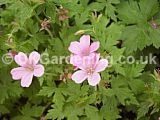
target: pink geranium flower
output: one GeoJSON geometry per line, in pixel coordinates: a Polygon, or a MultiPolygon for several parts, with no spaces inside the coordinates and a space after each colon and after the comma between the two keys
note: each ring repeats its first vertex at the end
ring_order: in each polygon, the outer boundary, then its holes
{"type": "Polygon", "coordinates": [[[87,56],[84,60],[82,64],[77,67],[81,69],[81,70],[76,71],[72,76],[72,80],[73,80],[77,83],[81,83],[85,80],[88,79],[88,81],[89,85],[94,86],[95,86],[100,82],[101,78],[99,72],[104,71],[105,69],[108,65],[108,60],[104,59],[99,60],[100,56],[100,54],[92,53],[94,54],[90,54],[88,57],[87,56]]]}
{"type": "Polygon", "coordinates": [[[84,35],[80,38],[80,42],[74,41],[76,42],[71,42],[70,46],[69,47],[69,51],[76,55],[84,56],[88,56],[89,54],[95,52],[99,47],[99,43],[100,45],[99,41],[95,42],[94,41],[91,45],[90,42],[90,36],[88,35],[84,35]]]}
{"type": "Polygon", "coordinates": [[[15,61],[19,66],[20,64],[20,67],[12,69],[11,72],[12,78],[15,80],[20,80],[21,78],[21,86],[24,87],[28,87],[30,86],[32,82],[33,76],[40,77],[44,74],[44,69],[43,65],[39,64],[38,63],[40,59],[40,54],[37,52],[32,52],[29,56],[29,58],[27,58],[26,54],[22,53],[24,52],[19,52],[18,55],[16,55],[14,59],[15,59],[15,61]]]}
{"type": "Polygon", "coordinates": [[[81,59],[82,60],[84,56],[88,56],[92,53],[96,51],[99,47],[100,44],[99,41],[95,42],[94,41],[91,45],[90,40],[90,36],[88,35],[84,35],[80,38],[80,42],[74,41],[76,42],[71,42],[70,47],[69,45],[69,50],[72,54],[70,58],[70,63],[74,65],[74,66],[78,66],[79,63],[81,63],[81,59]]]}

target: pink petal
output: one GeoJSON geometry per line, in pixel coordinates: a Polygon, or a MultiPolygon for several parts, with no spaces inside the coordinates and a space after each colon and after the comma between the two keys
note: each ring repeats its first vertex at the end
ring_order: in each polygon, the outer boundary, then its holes
{"type": "Polygon", "coordinates": [[[82,60],[81,64],[78,65],[79,68],[83,70],[86,69],[91,68],[95,68],[95,66],[98,60],[99,60],[100,54],[94,53],[92,53],[88,56],[84,56],[82,60]]]}
{"type": "MultiPolygon", "coordinates": [[[[85,57],[81,57],[81,59],[73,64],[78,67],[80,69],[84,71],[91,67],[92,66],[92,62],[93,62],[91,57],[89,56],[83,56],[85,57]]],[[[75,57],[76,57],[76,56],[75,55],[75,57]]]]}
{"type": "Polygon", "coordinates": [[[72,75],[72,80],[76,82],[77,83],[82,83],[87,77],[87,73],[84,71],[80,70],[76,72],[72,75]]]}
{"type": "Polygon", "coordinates": [[[82,57],[78,55],[71,55],[70,58],[70,64],[75,65],[73,66],[77,66],[82,63],[82,57]]]}
{"type": "Polygon", "coordinates": [[[40,54],[39,53],[34,51],[35,52],[30,53],[29,58],[29,63],[32,64],[37,64],[40,59],[40,54]]]}
{"type": "Polygon", "coordinates": [[[97,63],[99,62],[100,57],[100,53],[93,53],[91,54],[95,54],[94,61],[94,66],[98,64],[97,63]]]}
{"type": "Polygon", "coordinates": [[[75,61],[74,55],[71,54],[70,58],[69,59],[69,63],[73,65],[74,65],[74,61],[75,61]]]}
{"type": "Polygon", "coordinates": [[[80,39],[80,45],[81,49],[84,49],[82,50],[87,49],[88,49],[90,45],[90,36],[88,35],[83,35],[80,39]]]}
{"type": "Polygon", "coordinates": [[[101,78],[99,74],[100,73],[96,73],[92,74],[92,75],[88,77],[88,81],[89,85],[94,86],[95,86],[100,82],[101,78]]]}
{"type": "Polygon", "coordinates": [[[34,76],[39,77],[41,77],[44,73],[44,66],[42,65],[36,65],[34,69],[34,76]]]}
{"type": "Polygon", "coordinates": [[[25,68],[21,67],[17,67],[19,68],[15,68],[11,70],[12,79],[17,80],[21,79],[24,74],[25,74],[25,68]]]}
{"type": "Polygon", "coordinates": [[[96,66],[95,71],[98,72],[104,71],[108,65],[108,60],[104,59],[101,59],[96,66]]]}
{"type": "Polygon", "coordinates": [[[97,42],[93,42],[90,47],[90,52],[96,52],[94,51],[98,50],[99,46],[100,46],[100,42],[98,40],[97,42]]]}
{"type": "Polygon", "coordinates": [[[18,55],[14,56],[16,57],[14,58],[16,63],[21,66],[25,66],[27,64],[28,60],[27,56],[22,52],[19,52],[18,55]]]}
{"type": "Polygon", "coordinates": [[[32,72],[28,72],[24,75],[23,76],[21,80],[21,86],[24,87],[29,87],[31,85],[33,77],[33,73],[32,72]]]}
{"type": "Polygon", "coordinates": [[[69,51],[75,54],[80,54],[81,53],[80,44],[79,42],[71,42],[71,43],[68,49],[69,49],[69,51]]]}

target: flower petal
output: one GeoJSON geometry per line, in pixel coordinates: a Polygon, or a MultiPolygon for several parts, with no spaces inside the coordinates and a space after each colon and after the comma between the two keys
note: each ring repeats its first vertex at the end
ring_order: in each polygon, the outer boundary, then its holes
{"type": "Polygon", "coordinates": [[[11,70],[12,79],[17,80],[21,79],[24,74],[25,74],[25,68],[21,67],[17,67],[19,68],[15,68],[11,70]]]}
{"type": "Polygon", "coordinates": [[[33,73],[32,72],[28,72],[24,75],[23,76],[21,80],[21,86],[24,87],[29,87],[31,85],[33,77],[33,73]]]}
{"type": "Polygon", "coordinates": [[[16,63],[21,66],[25,66],[27,64],[28,60],[27,56],[25,56],[27,55],[22,52],[19,52],[18,55],[14,56],[16,57],[14,58],[16,63]]]}
{"type": "Polygon", "coordinates": [[[75,54],[80,54],[81,53],[80,44],[79,42],[71,42],[71,43],[68,49],[69,49],[69,51],[75,54]]]}
{"type": "Polygon", "coordinates": [[[39,64],[40,65],[36,65],[34,69],[34,76],[39,77],[41,77],[44,73],[44,66],[39,64]]]}
{"type": "Polygon", "coordinates": [[[80,63],[78,66],[79,68],[83,70],[83,69],[94,68],[96,67],[94,66],[98,63],[97,62],[99,59],[100,54],[94,53],[92,53],[88,56],[84,56],[82,59],[81,65],[80,63]]]}
{"type": "Polygon", "coordinates": [[[93,64],[97,64],[97,62],[98,62],[100,57],[100,53],[94,53],[96,52],[90,54],[92,59],[93,59],[93,64]]]}
{"type": "Polygon", "coordinates": [[[101,59],[97,64],[95,70],[95,72],[100,72],[105,70],[108,65],[108,60],[105,59],[101,59]]]}
{"type": "Polygon", "coordinates": [[[90,47],[90,52],[96,52],[94,51],[98,50],[99,46],[100,46],[100,42],[98,40],[97,42],[93,42],[90,47]]]}
{"type": "Polygon", "coordinates": [[[75,65],[73,66],[78,66],[82,64],[83,57],[82,57],[78,55],[71,55],[70,58],[70,64],[75,65]]]}
{"type": "Polygon", "coordinates": [[[89,48],[90,44],[90,35],[83,35],[80,39],[80,46],[82,50],[89,48]]]}
{"type": "Polygon", "coordinates": [[[101,78],[99,74],[100,73],[96,73],[92,74],[92,75],[88,77],[88,81],[89,85],[94,86],[95,86],[100,82],[101,78]]]}
{"type": "Polygon", "coordinates": [[[76,72],[72,75],[72,80],[76,82],[77,83],[82,83],[87,77],[87,73],[84,71],[80,70],[76,72]]]}
{"type": "Polygon", "coordinates": [[[29,63],[32,64],[37,64],[40,59],[40,54],[38,52],[32,51],[34,52],[30,53],[29,58],[29,63]]]}

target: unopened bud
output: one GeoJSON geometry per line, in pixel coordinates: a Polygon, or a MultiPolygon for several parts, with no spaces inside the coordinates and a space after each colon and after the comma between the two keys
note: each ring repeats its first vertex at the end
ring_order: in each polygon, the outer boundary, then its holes
{"type": "Polygon", "coordinates": [[[80,30],[76,32],[75,35],[80,35],[84,34],[86,30],[80,30]]]}
{"type": "Polygon", "coordinates": [[[157,29],[158,27],[157,23],[153,20],[151,22],[153,28],[157,29]]]}

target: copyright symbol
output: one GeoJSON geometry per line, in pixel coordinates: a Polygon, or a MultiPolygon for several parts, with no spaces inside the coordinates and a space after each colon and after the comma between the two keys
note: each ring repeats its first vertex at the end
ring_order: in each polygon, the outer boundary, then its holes
{"type": "Polygon", "coordinates": [[[2,57],[2,62],[5,64],[11,64],[13,62],[13,58],[7,54],[4,54],[2,57]]]}

